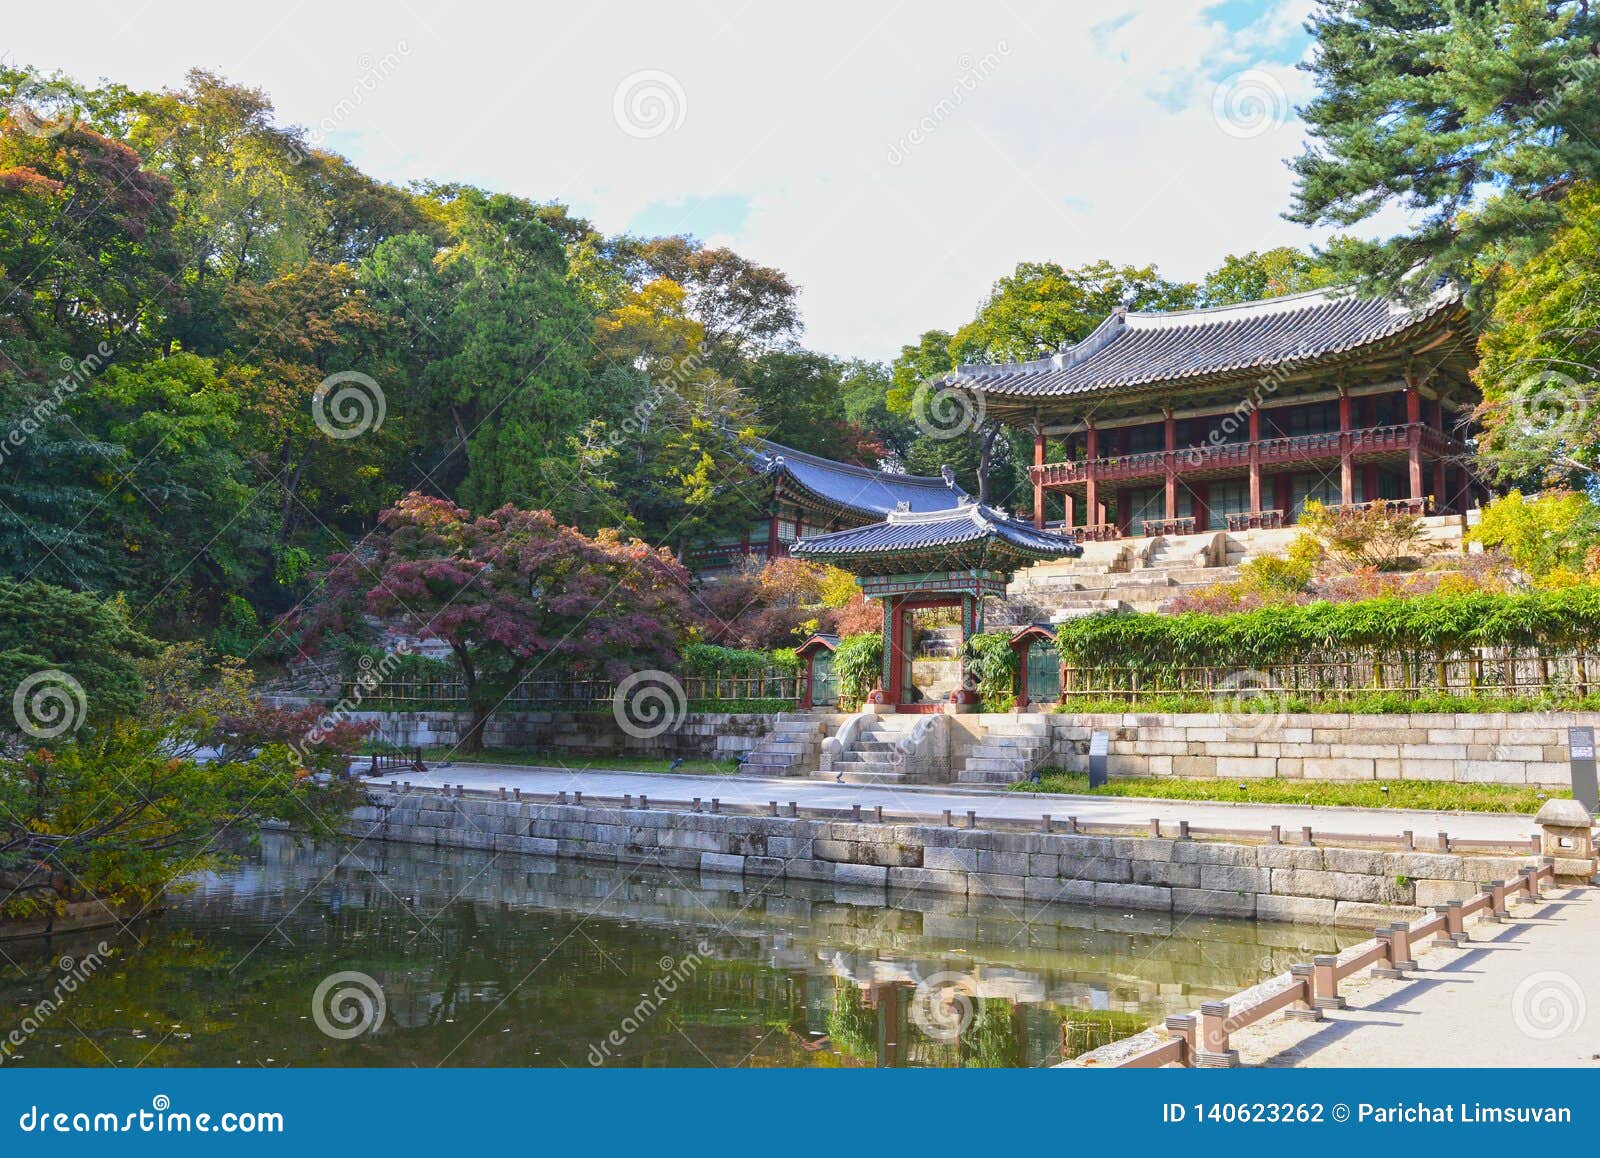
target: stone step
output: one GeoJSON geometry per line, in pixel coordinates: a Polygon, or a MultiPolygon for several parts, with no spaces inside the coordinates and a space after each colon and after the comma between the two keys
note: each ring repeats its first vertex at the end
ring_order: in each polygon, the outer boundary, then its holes
{"type": "Polygon", "coordinates": [[[965,767],[970,770],[999,771],[1008,771],[1024,774],[1029,770],[1027,761],[1018,759],[973,755],[966,760],[965,767]]]}
{"type": "Polygon", "coordinates": [[[908,779],[902,770],[887,764],[864,764],[843,763],[836,765],[833,773],[835,777],[842,776],[845,783],[903,783],[908,779]]]}
{"type": "Polygon", "coordinates": [[[768,740],[759,746],[755,751],[770,752],[776,754],[802,755],[809,751],[817,745],[805,742],[782,740],[768,740]]]}
{"type": "Polygon", "coordinates": [[[1026,778],[1027,772],[1015,773],[1007,771],[994,771],[974,769],[964,769],[957,775],[957,782],[964,784],[1012,784],[1026,778]]]}

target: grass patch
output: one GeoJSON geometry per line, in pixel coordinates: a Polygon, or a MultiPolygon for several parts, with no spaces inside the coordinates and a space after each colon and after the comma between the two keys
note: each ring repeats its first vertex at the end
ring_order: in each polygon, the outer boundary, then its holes
{"type": "Polygon", "coordinates": [[[557,767],[578,771],[664,772],[670,771],[682,774],[713,775],[732,775],[738,773],[737,761],[687,758],[677,769],[669,769],[673,759],[615,756],[579,756],[520,748],[490,748],[478,753],[467,753],[455,748],[436,747],[424,750],[424,761],[430,765],[447,760],[453,763],[474,763],[557,767]]]}
{"type": "Polygon", "coordinates": [[[1045,769],[1038,783],[1023,782],[1012,786],[1014,790],[1093,796],[1142,797],[1183,800],[1364,807],[1390,807],[1428,810],[1533,814],[1548,797],[1570,797],[1567,789],[1410,781],[1325,782],[1274,778],[1240,781],[1221,779],[1184,779],[1160,777],[1117,777],[1101,788],[1090,790],[1087,774],[1045,769]]]}

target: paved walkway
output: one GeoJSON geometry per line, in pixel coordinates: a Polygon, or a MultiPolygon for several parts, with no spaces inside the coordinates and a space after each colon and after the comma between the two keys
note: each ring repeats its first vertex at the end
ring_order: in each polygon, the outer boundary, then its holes
{"type": "Polygon", "coordinates": [[[1600,971],[1595,958],[1600,945],[1600,887],[1557,889],[1548,901],[1517,905],[1508,924],[1469,924],[1473,944],[1464,948],[1430,948],[1417,956],[1420,969],[1405,980],[1355,979],[1341,984],[1351,1008],[1328,1013],[1325,1023],[1302,1023],[1273,1019],[1233,1036],[1246,1065],[1321,1067],[1555,1067],[1600,1065],[1600,971]]]}
{"type": "Polygon", "coordinates": [[[1537,833],[1531,817],[1517,815],[1202,802],[968,790],[955,786],[912,787],[842,784],[820,778],[765,779],[737,776],[704,776],[456,763],[423,773],[393,774],[378,778],[381,784],[400,778],[425,787],[462,784],[471,789],[515,788],[537,793],[579,790],[597,797],[648,796],[653,800],[686,802],[695,797],[738,803],[797,802],[803,807],[839,808],[883,806],[887,813],[939,816],[945,808],[961,816],[971,808],[981,817],[1037,819],[1045,812],[1062,819],[1072,814],[1085,823],[1144,825],[1154,816],[1166,821],[1186,820],[1196,827],[1267,829],[1279,823],[1289,835],[1309,824],[1317,834],[1397,836],[1410,829],[1420,849],[1431,847],[1437,832],[1445,831],[1458,838],[1521,841],[1537,833]]]}

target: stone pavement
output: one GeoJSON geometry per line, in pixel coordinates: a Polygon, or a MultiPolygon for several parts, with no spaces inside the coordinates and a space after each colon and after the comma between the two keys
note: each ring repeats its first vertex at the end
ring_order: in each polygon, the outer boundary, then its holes
{"type": "Polygon", "coordinates": [[[1557,888],[1546,901],[1518,904],[1506,924],[1468,924],[1472,944],[1462,948],[1430,948],[1416,955],[1420,969],[1401,981],[1360,976],[1340,984],[1351,1008],[1330,1012],[1322,1024],[1271,1019],[1231,1036],[1243,1064],[1288,1067],[1555,1067],[1600,1065],[1600,888],[1557,888]]]}
{"type": "Polygon", "coordinates": [[[717,798],[732,803],[798,802],[803,807],[838,808],[883,806],[888,813],[936,816],[948,808],[961,817],[971,808],[981,817],[1037,819],[1046,812],[1061,820],[1070,815],[1085,823],[1143,825],[1156,816],[1165,821],[1185,820],[1197,827],[1266,829],[1280,823],[1288,840],[1296,839],[1301,826],[1310,825],[1316,834],[1396,836],[1411,829],[1419,849],[1431,848],[1440,830],[1465,839],[1524,840],[1538,832],[1530,816],[1518,815],[1203,802],[987,791],[951,785],[921,787],[841,784],[822,778],[761,779],[741,776],[714,776],[454,763],[424,773],[385,774],[377,782],[408,780],[420,787],[462,784],[471,789],[519,788],[525,792],[550,793],[578,790],[597,797],[648,796],[653,800],[676,801],[717,798]]]}

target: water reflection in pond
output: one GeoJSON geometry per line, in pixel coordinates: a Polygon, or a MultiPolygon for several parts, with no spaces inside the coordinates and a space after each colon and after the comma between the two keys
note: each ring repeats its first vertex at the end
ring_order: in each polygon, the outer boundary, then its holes
{"type": "Polygon", "coordinates": [[[37,1065],[1026,1066],[1046,1065],[1231,992],[1360,935],[1286,926],[989,900],[857,891],[797,883],[744,888],[738,880],[405,845],[325,843],[271,833],[232,870],[202,880],[159,918],[122,933],[112,930],[43,942],[0,942],[0,1040],[15,1027],[30,1029],[4,1065],[37,1065]],[[341,971],[365,973],[381,988],[385,1015],[377,1029],[344,1040],[319,1030],[311,999],[320,982],[341,971]],[[62,957],[83,960],[102,939],[112,947],[111,960],[41,1017],[38,1007],[62,977],[62,957]]]}

